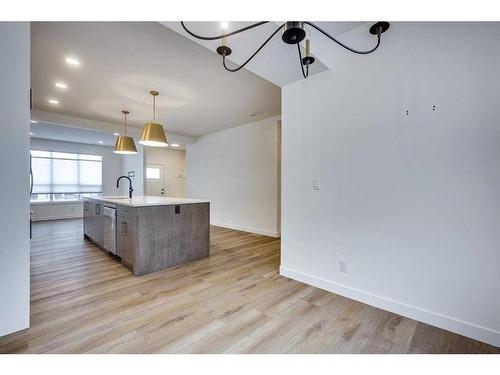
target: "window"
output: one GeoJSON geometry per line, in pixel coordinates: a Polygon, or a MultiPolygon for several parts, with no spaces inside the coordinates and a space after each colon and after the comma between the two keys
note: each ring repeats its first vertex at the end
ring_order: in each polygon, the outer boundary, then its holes
{"type": "Polygon", "coordinates": [[[160,168],[158,167],[147,167],[146,170],[146,179],[160,180],[160,168]]]}
{"type": "Polygon", "coordinates": [[[55,152],[49,151],[31,150],[33,179],[33,189],[31,201],[43,202],[60,201],[70,201],[79,200],[83,194],[97,195],[102,192],[102,156],[95,155],[55,152]]]}

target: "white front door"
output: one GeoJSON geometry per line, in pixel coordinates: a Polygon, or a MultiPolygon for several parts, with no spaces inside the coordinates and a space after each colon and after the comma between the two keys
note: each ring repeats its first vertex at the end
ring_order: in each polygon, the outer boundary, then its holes
{"type": "Polygon", "coordinates": [[[165,166],[164,165],[158,164],[147,164],[146,169],[146,195],[151,196],[166,196],[165,166]]]}

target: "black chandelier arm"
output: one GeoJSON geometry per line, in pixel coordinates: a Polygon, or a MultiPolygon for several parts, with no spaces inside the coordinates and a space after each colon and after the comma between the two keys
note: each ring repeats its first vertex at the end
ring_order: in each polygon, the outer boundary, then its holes
{"type": "Polygon", "coordinates": [[[341,42],[324,30],[318,26],[310,22],[305,21],[304,23],[314,28],[326,36],[330,39],[344,48],[354,53],[359,54],[369,54],[373,52],[379,47],[381,39],[381,31],[380,28],[377,34],[377,42],[375,46],[371,49],[365,51],[357,50],[346,45],[341,42]]]}
{"type": "Polygon", "coordinates": [[[219,36],[210,36],[208,37],[199,35],[194,33],[188,29],[185,25],[183,21],[181,21],[181,24],[185,31],[190,35],[198,39],[205,40],[219,40],[245,31],[262,25],[267,23],[270,21],[261,21],[247,26],[229,33],[223,34],[219,36]]]}
{"type": "Polygon", "coordinates": [[[231,72],[235,72],[240,70],[241,69],[251,61],[258,53],[276,34],[284,25],[285,24],[282,24],[272,33],[256,51],[241,65],[239,67],[232,69],[227,67],[225,58],[227,57],[223,54],[223,65],[225,69],[231,72]]]}
{"type": "Polygon", "coordinates": [[[309,73],[308,68],[309,68],[309,64],[306,64],[306,72],[304,69],[304,65],[302,61],[302,56],[300,48],[300,43],[297,43],[298,52],[299,58],[299,63],[301,67],[302,74],[305,79],[307,78],[309,73]]]}

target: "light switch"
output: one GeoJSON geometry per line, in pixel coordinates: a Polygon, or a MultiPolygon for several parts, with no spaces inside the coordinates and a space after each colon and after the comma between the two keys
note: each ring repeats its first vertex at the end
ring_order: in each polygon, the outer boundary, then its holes
{"type": "Polygon", "coordinates": [[[348,273],[347,265],[347,261],[343,260],[339,260],[339,268],[340,272],[347,273],[348,273]]]}
{"type": "Polygon", "coordinates": [[[320,179],[313,179],[313,190],[320,190],[320,179]]]}

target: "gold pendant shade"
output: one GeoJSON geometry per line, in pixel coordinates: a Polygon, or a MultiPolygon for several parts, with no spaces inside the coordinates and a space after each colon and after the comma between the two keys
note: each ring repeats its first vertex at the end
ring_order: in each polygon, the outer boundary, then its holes
{"type": "Polygon", "coordinates": [[[133,138],[129,136],[123,136],[119,135],[117,139],[115,144],[114,153],[121,154],[136,154],[137,150],[133,138]]]}
{"type": "Polygon", "coordinates": [[[122,112],[124,115],[125,133],[122,137],[120,134],[117,138],[113,152],[119,154],[136,154],[137,152],[136,146],[134,141],[132,137],[126,135],[127,117],[130,111],[124,110],[122,112]]]}
{"type": "Polygon", "coordinates": [[[146,146],[158,147],[162,147],[167,146],[168,143],[163,127],[160,123],[151,122],[146,123],[141,136],[139,143],[146,146]]]}
{"type": "Polygon", "coordinates": [[[160,94],[156,91],[150,91],[150,93],[153,97],[153,121],[146,123],[143,130],[139,143],[146,146],[159,147],[166,147],[168,144],[166,135],[163,128],[162,124],[156,122],[156,97],[160,94]]]}

